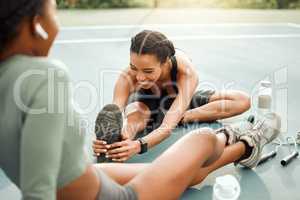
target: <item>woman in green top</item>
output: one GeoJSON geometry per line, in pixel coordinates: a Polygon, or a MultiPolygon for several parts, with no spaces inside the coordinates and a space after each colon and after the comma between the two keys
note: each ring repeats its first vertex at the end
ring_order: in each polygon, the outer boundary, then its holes
{"type": "Polygon", "coordinates": [[[110,164],[94,165],[86,160],[83,148],[83,133],[78,129],[79,117],[73,110],[68,87],[70,81],[66,67],[59,62],[47,59],[48,53],[58,32],[55,0],[0,0],[0,114],[0,166],[12,180],[21,189],[24,199],[39,199],[52,200],[56,199],[73,200],[81,199],[85,200],[96,199],[109,200],[118,199],[122,200],[149,199],[177,199],[187,187],[199,183],[212,171],[234,161],[248,167],[254,167],[259,160],[263,146],[277,136],[279,119],[275,115],[271,115],[258,127],[247,130],[239,138],[230,127],[216,131],[209,129],[200,129],[188,134],[175,144],[151,164],[110,164]],[[65,98],[59,98],[62,93],[65,98]]]}

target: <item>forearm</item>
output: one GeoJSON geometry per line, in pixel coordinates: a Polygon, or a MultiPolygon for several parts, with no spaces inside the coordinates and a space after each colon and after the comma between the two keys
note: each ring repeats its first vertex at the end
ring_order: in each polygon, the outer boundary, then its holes
{"type": "Polygon", "coordinates": [[[189,106],[192,96],[192,94],[188,94],[182,93],[180,92],[177,97],[174,101],[172,105],[166,114],[161,125],[161,126],[164,130],[169,131],[173,130],[181,120],[184,114],[189,106]]]}
{"type": "Polygon", "coordinates": [[[113,104],[117,105],[122,112],[125,110],[126,105],[127,101],[118,99],[119,98],[114,98],[112,102],[113,104]]]}
{"type": "Polygon", "coordinates": [[[119,76],[114,88],[113,101],[114,104],[118,105],[119,109],[120,108],[123,112],[128,102],[129,95],[134,91],[133,82],[129,75],[125,72],[119,76]]]}
{"type": "Polygon", "coordinates": [[[149,134],[143,138],[148,144],[148,148],[151,148],[162,142],[162,141],[170,136],[171,132],[169,129],[165,129],[161,127],[157,129],[156,129],[149,134]]]}
{"type": "Polygon", "coordinates": [[[130,93],[128,89],[126,88],[120,88],[120,85],[119,87],[117,83],[114,89],[113,101],[112,103],[117,105],[123,113],[123,111],[124,111],[127,104],[128,99],[129,97],[129,93],[130,93]]]}
{"type": "Polygon", "coordinates": [[[153,131],[143,139],[147,140],[148,146],[150,148],[158,144],[168,137],[171,133],[172,131],[177,125],[182,118],[188,106],[190,101],[189,98],[183,98],[180,94],[174,101],[170,109],[169,110],[166,114],[162,123],[159,128],[153,131]]]}

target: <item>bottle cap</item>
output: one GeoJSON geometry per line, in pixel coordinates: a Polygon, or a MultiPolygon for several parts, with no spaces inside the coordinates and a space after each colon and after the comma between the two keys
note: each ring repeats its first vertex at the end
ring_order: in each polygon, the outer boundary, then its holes
{"type": "Polygon", "coordinates": [[[271,87],[272,85],[273,84],[269,81],[264,80],[266,81],[261,81],[260,84],[262,87],[271,87]]]}
{"type": "MultiPolygon", "coordinates": [[[[216,183],[215,187],[217,191],[215,192],[219,194],[215,194],[218,196],[221,196],[226,199],[236,199],[239,197],[240,193],[240,187],[239,183],[235,177],[231,175],[224,175],[226,176],[217,177],[216,179],[216,183]]],[[[219,199],[221,199],[220,197],[219,199]]]]}

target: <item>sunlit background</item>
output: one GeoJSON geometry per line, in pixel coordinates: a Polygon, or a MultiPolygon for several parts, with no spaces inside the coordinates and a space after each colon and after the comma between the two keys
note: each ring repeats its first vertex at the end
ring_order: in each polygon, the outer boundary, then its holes
{"type": "Polygon", "coordinates": [[[300,0],[58,0],[58,4],[60,8],[74,7],[81,8],[113,8],[136,7],[201,7],[228,8],[232,7],[241,8],[280,8],[278,9],[287,8],[296,8],[300,6],[300,0]]]}

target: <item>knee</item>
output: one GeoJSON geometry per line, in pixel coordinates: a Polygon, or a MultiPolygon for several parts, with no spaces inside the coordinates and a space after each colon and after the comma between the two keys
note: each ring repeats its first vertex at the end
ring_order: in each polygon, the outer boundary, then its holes
{"type": "Polygon", "coordinates": [[[235,98],[238,103],[240,110],[240,112],[244,112],[250,109],[251,104],[251,100],[249,95],[247,93],[243,92],[239,92],[241,91],[237,92],[235,96],[236,96],[235,98]]]}
{"type": "Polygon", "coordinates": [[[203,141],[207,147],[212,147],[208,149],[214,150],[217,143],[217,139],[216,135],[212,129],[210,128],[201,128],[193,131],[189,134],[192,139],[192,140],[199,141],[203,141]]]}
{"type": "Polygon", "coordinates": [[[125,112],[126,117],[127,117],[132,114],[134,113],[139,116],[143,116],[143,118],[146,117],[150,117],[151,112],[150,111],[148,107],[144,104],[141,102],[135,102],[131,103],[126,107],[125,112]]]}
{"type": "Polygon", "coordinates": [[[241,106],[244,112],[245,111],[246,111],[250,109],[251,105],[251,100],[248,94],[243,94],[241,105],[241,106]]]}

